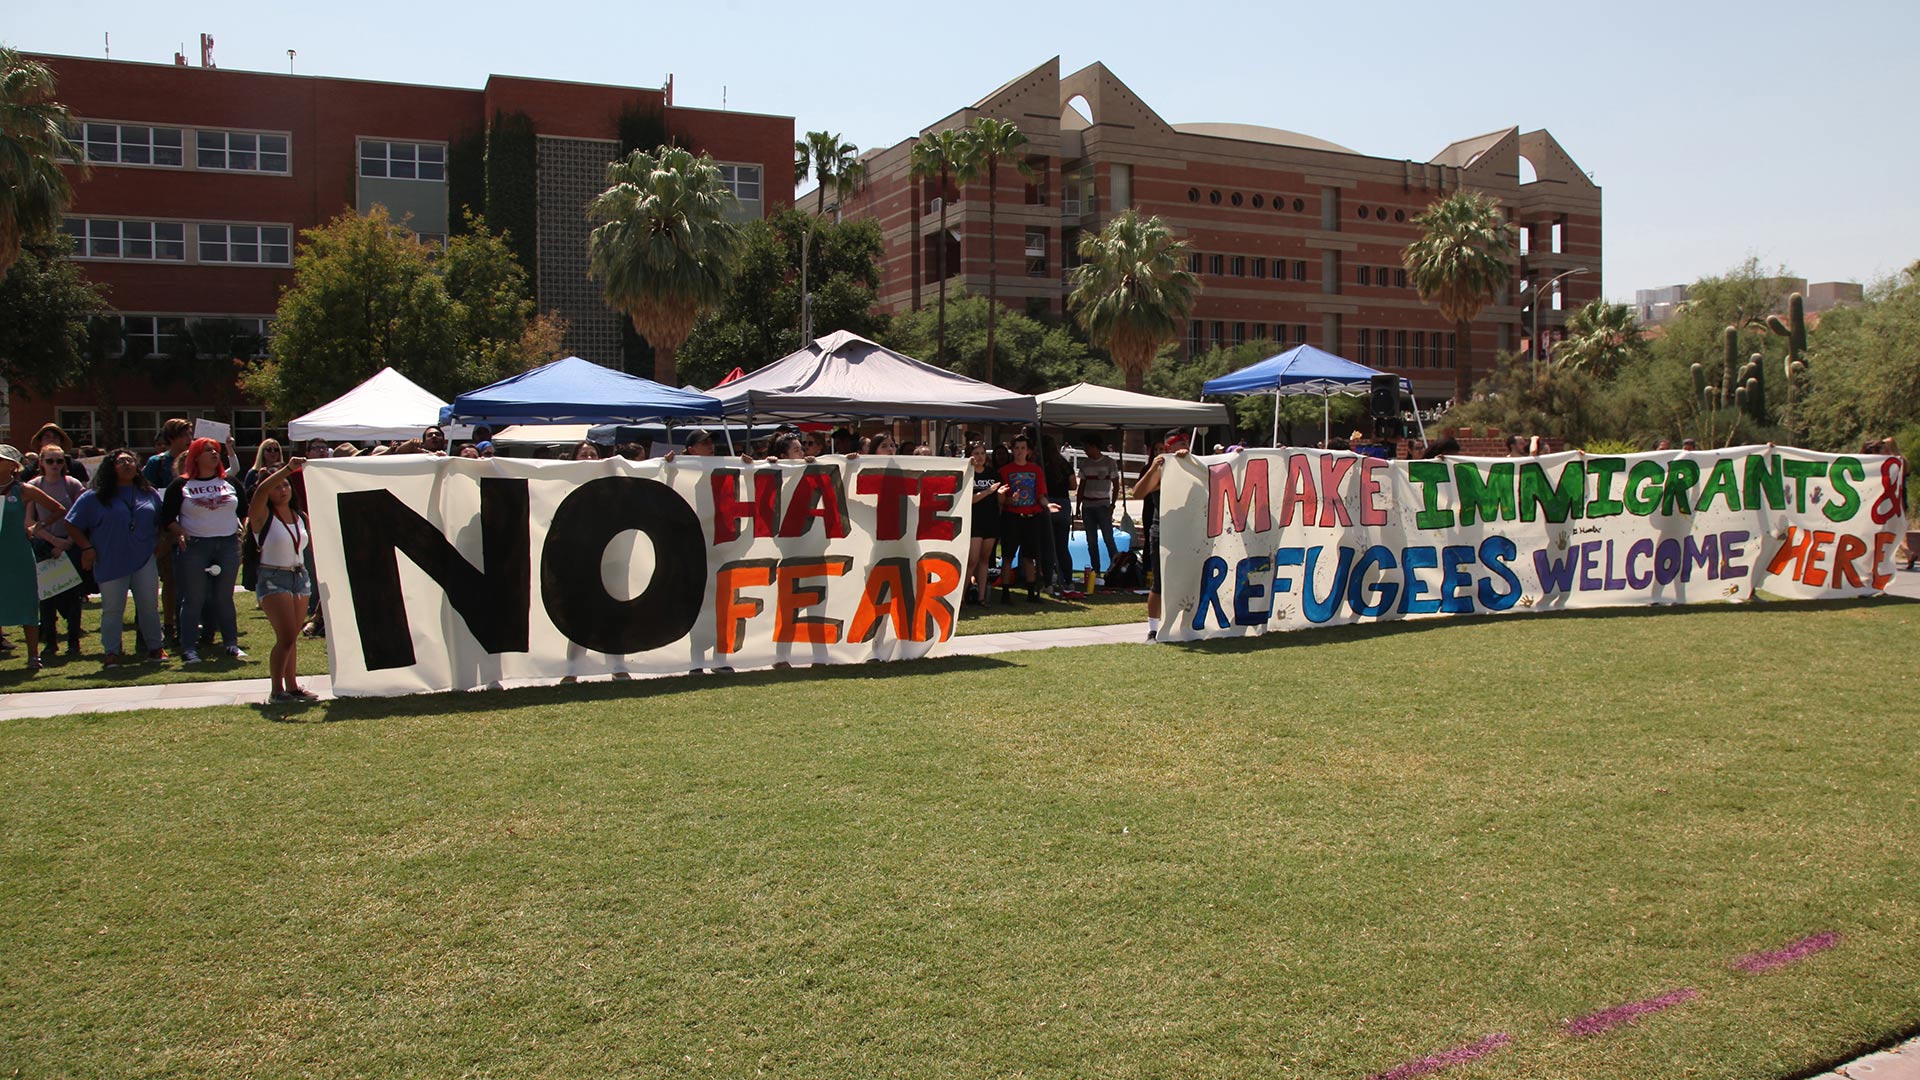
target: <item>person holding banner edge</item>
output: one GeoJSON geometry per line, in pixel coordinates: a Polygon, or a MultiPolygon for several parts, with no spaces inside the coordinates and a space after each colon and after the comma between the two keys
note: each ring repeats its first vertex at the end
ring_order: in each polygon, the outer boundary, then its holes
{"type": "Polygon", "coordinates": [[[297,499],[290,477],[304,469],[305,459],[297,456],[257,483],[249,505],[247,526],[261,553],[255,598],[276,634],[269,661],[272,688],[269,703],[281,704],[319,700],[317,695],[297,685],[298,643],[312,586],[307,567],[311,533],[307,518],[297,499]]]}
{"type": "Polygon", "coordinates": [[[1145,567],[1151,579],[1147,604],[1147,642],[1156,643],[1162,609],[1162,576],[1159,571],[1159,492],[1168,456],[1185,457],[1189,452],[1187,432],[1180,429],[1171,429],[1163,436],[1162,453],[1156,456],[1132,488],[1132,496],[1143,501],[1142,516],[1144,531],[1145,567]]]}

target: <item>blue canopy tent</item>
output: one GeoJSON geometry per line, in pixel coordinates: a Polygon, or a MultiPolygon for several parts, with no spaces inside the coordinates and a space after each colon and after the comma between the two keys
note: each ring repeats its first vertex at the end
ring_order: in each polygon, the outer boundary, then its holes
{"type": "MultiPolygon", "coordinates": [[[[1273,440],[1278,445],[1278,397],[1308,394],[1322,396],[1325,403],[1324,438],[1330,442],[1330,397],[1335,394],[1363,395],[1369,392],[1373,377],[1385,374],[1306,344],[1300,345],[1204,383],[1202,395],[1272,393],[1276,400],[1273,440]]],[[[1411,383],[1402,376],[1398,381],[1402,393],[1411,397],[1411,383]]],[[[1421,436],[1424,441],[1424,427],[1421,423],[1421,436]]],[[[1414,412],[1418,420],[1417,400],[1414,412]]]]}
{"type": "Polygon", "coordinates": [[[722,414],[722,404],[711,396],[669,386],[607,368],[575,356],[564,358],[458,396],[441,413],[441,422],[498,427],[515,424],[599,424],[716,418],[722,414]]]}

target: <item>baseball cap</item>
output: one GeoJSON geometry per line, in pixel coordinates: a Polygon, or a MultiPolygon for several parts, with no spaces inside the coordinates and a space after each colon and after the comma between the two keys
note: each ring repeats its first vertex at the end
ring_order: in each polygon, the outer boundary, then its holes
{"type": "Polygon", "coordinates": [[[22,454],[16,447],[6,444],[0,444],[0,460],[10,461],[17,466],[25,465],[22,454]]]}

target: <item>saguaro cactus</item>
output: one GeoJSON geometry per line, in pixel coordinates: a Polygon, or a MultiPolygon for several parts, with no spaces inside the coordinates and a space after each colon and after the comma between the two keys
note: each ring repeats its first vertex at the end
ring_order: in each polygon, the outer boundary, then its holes
{"type": "Polygon", "coordinates": [[[1722,393],[1721,407],[1727,407],[1735,404],[1735,389],[1741,383],[1738,375],[1739,353],[1739,332],[1735,326],[1726,326],[1723,332],[1723,375],[1721,383],[1722,393]]]}
{"type": "Polygon", "coordinates": [[[1787,424],[1791,428],[1792,405],[1796,389],[1806,372],[1807,335],[1804,295],[1796,292],[1790,295],[1788,319],[1783,320],[1777,315],[1769,316],[1767,323],[1768,331],[1787,338],[1788,350],[1783,363],[1787,424]]]}

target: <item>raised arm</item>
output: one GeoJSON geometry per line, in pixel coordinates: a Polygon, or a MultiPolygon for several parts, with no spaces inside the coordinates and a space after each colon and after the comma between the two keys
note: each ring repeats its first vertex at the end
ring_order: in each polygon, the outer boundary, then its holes
{"type": "Polygon", "coordinates": [[[257,534],[266,524],[270,506],[269,497],[271,492],[278,484],[303,468],[307,460],[303,457],[291,457],[277,470],[258,481],[254,486],[247,514],[248,529],[257,534]]]}

